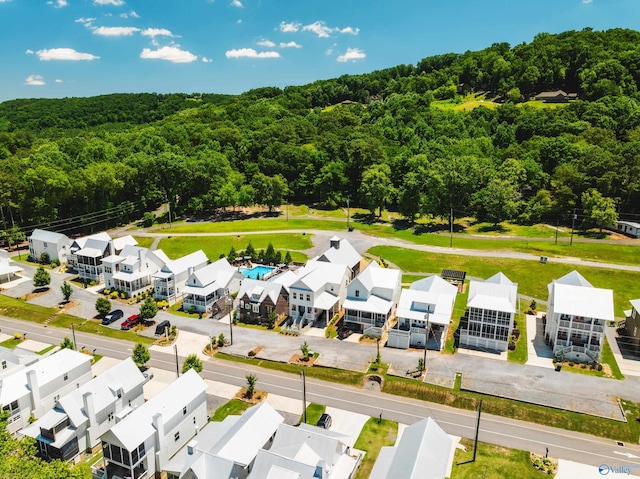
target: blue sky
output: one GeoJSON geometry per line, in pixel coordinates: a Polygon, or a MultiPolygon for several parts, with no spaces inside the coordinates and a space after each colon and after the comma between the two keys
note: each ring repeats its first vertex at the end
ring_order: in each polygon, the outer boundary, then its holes
{"type": "Polygon", "coordinates": [[[482,49],[497,41],[515,44],[531,41],[536,34],[591,27],[598,30],[619,27],[640,29],[640,0],[540,0],[533,2],[518,0],[452,1],[436,0],[0,0],[0,101],[18,98],[86,96],[118,92],[178,92],[239,93],[255,87],[297,85],[347,74],[364,73],[404,63],[416,64],[423,57],[443,53],[482,49]]]}

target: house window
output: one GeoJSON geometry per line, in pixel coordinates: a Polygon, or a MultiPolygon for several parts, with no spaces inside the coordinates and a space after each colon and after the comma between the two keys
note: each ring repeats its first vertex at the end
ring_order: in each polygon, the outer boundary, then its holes
{"type": "Polygon", "coordinates": [[[68,373],[64,373],[63,379],[66,381],[67,379],[68,381],[68,373]]]}
{"type": "Polygon", "coordinates": [[[306,301],[310,301],[311,300],[310,295],[311,294],[306,294],[306,301]]]}
{"type": "Polygon", "coordinates": [[[355,292],[355,297],[360,297],[360,292],[361,291],[357,290],[355,292]]]}
{"type": "Polygon", "coordinates": [[[187,413],[187,407],[184,407],[183,410],[183,415],[186,415],[187,413]]]}
{"type": "Polygon", "coordinates": [[[179,431],[174,434],[174,440],[177,441],[180,439],[180,433],[179,431]]]}
{"type": "Polygon", "coordinates": [[[193,419],[193,423],[196,424],[196,418],[194,415],[193,419]]]}
{"type": "Polygon", "coordinates": [[[45,248],[49,247],[48,246],[48,245],[45,241],[43,244],[44,249],[45,248]]]}
{"type": "Polygon", "coordinates": [[[253,307],[253,311],[254,313],[258,313],[259,311],[259,306],[258,304],[254,304],[253,307]]]}
{"type": "Polygon", "coordinates": [[[251,308],[251,304],[247,302],[246,304],[245,302],[245,309],[249,310],[251,308]]]}
{"type": "Polygon", "coordinates": [[[297,293],[295,292],[293,292],[293,299],[297,299],[297,293]]]}
{"type": "Polygon", "coordinates": [[[243,308],[244,306],[244,301],[242,300],[240,300],[239,305],[240,308],[243,308]]]}
{"type": "Polygon", "coordinates": [[[113,420],[114,416],[114,413],[113,412],[109,412],[108,415],[108,420],[109,422],[113,420]]]}
{"type": "Polygon", "coordinates": [[[8,361],[4,360],[2,362],[2,369],[6,369],[7,367],[7,362],[8,361]]]}

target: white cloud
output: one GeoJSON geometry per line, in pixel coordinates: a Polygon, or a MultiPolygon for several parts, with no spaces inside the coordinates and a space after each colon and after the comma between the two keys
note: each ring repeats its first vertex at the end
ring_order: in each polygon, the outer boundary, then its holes
{"type": "Polygon", "coordinates": [[[135,18],[140,18],[140,15],[136,12],[132,10],[129,14],[130,17],[135,18]]]}
{"type": "Polygon", "coordinates": [[[232,6],[240,8],[243,8],[243,5],[240,0],[232,0],[231,3],[232,6]]]}
{"type": "Polygon", "coordinates": [[[125,4],[124,0],[94,0],[94,5],[104,5],[121,6],[125,4]]]}
{"type": "Polygon", "coordinates": [[[280,56],[279,52],[272,51],[258,52],[251,48],[243,48],[239,49],[233,49],[226,52],[225,54],[227,58],[240,58],[244,57],[251,58],[279,58],[280,56]]]}
{"type": "Polygon", "coordinates": [[[148,28],[146,29],[141,31],[141,35],[146,36],[152,37],[153,38],[157,36],[161,36],[174,37],[174,36],[171,31],[167,30],[168,29],[156,28],[148,28]]]}
{"type": "Polygon", "coordinates": [[[70,48],[55,48],[53,49],[44,49],[36,52],[40,60],[44,61],[55,60],[84,61],[89,61],[98,59],[101,57],[86,53],[78,52],[70,48]]]}
{"type": "Polygon", "coordinates": [[[34,54],[34,51],[30,49],[27,49],[25,53],[28,54],[34,54]]]}
{"type": "Polygon", "coordinates": [[[238,24],[242,24],[242,19],[239,19],[235,22],[238,24]]]}
{"type": "Polygon", "coordinates": [[[347,27],[341,29],[337,28],[334,30],[336,31],[343,34],[347,34],[358,35],[360,30],[359,28],[347,27]]]}
{"type": "Polygon", "coordinates": [[[61,79],[55,79],[55,83],[63,83],[63,80],[61,79]]]}
{"type": "Polygon", "coordinates": [[[334,49],[330,48],[325,51],[325,55],[329,56],[333,54],[333,50],[334,49]]]}
{"type": "Polygon", "coordinates": [[[0,3],[7,3],[12,0],[0,0],[0,3]]]}
{"type": "Polygon", "coordinates": [[[213,60],[203,56],[202,58],[202,62],[205,63],[211,63],[213,60]]]}
{"type": "Polygon", "coordinates": [[[140,58],[147,59],[157,59],[169,61],[173,63],[189,63],[197,60],[199,58],[190,52],[185,50],[181,50],[178,46],[164,46],[156,50],[152,50],[148,48],[144,48],[140,54],[140,58]]]}
{"type": "Polygon", "coordinates": [[[282,42],[279,44],[280,48],[302,48],[302,45],[298,44],[294,41],[293,41],[286,43],[282,42]]]}
{"type": "MultiPolygon", "coordinates": [[[[356,28],[348,26],[343,28],[333,27],[327,26],[325,22],[321,21],[317,21],[308,25],[302,26],[301,31],[309,31],[316,34],[319,38],[328,38],[331,33],[336,33],[358,35],[360,30],[356,28]]],[[[282,22],[281,24],[281,31],[282,29],[282,22]]],[[[298,31],[297,30],[290,30],[292,31],[298,31]]],[[[298,27],[300,26],[298,23],[298,27]]]]}
{"type": "Polygon", "coordinates": [[[94,29],[93,33],[97,35],[106,36],[130,36],[139,31],[139,28],[131,27],[99,27],[94,29]]]}
{"type": "Polygon", "coordinates": [[[91,17],[85,18],[86,17],[82,17],[75,20],[76,23],[81,23],[88,27],[97,19],[95,17],[91,17]]]}
{"type": "Polygon", "coordinates": [[[266,47],[271,48],[276,46],[275,42],[265,39],[262,40],[257,42],[257,45],[266,47]]]}
{"type": "Polygon", "coordinates": [[[289,33],[296,32],[300,29],[301,25],[300,23],[296,22],[287,23],[283,21],[282,21],[279,26],[280,31],[282,32],[289,33]]]}
{"type": "Polygon", "coordinates": [[[344,54],[337,57],[337,61],[340,62],[356,61],[357,60],[363,59],[367,56],[363,50],[356,48],[347,48],[347,50],[344,54]]]}
{"type": "Polygon", "coordinates": [[[25,84],[27,85],[36,86],[41,86],[46,84],[42,75],[29,75],[25,80],[25,84]]]}
{"type": "Polygon", "coordinates": [[[47,2],[47,4],[52,5],[57,8],[62,8],[68,6],[68,4],[67,0],[54,0],[56,1],[51,0],[47,2]]]}
{"type": "Polygon", "coordinates": [[[583,5],[584,4],[588,4],[592,3],[593,0],[582,0],[583,5]]]}

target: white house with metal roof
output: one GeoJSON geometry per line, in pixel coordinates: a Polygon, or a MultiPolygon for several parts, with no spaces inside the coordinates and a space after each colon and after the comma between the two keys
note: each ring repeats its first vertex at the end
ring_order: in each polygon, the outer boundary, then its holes
{"type": "Polygon", "coordinates": [[[466,328],[461,328],[460,339],[460,345],[494,351],[507,351],[509,339],[513,327],[515,314],[517,307],[517,285],[500,272],[483,282],[474,280],[470,281],[467,305],[468,311],[468,320],[466,328]]]}
{"type": "Polygon", "coordinates": [[[137,245],[137,241],[129,235],[120,238],[112,239],[107,232],[102,232],[96,234],[75,239],[71,242],[68,259],[68,265],[77,271],[80,278],[89,281],[94,281],[98,283],[104,282],[104,272],[102,262],[103,258],[113,255],[117,255],[127,246],[133,246],[137,245]]]}
{"type": "Polygon", "coordinates": [[[104,457],[107,462],[107,477],[151,477],[165,468],[172,456],[184,446],[207,424],[206,382],[191,368],[148,401],[136,409],[102,435],[102,448],[104,457]]]}
{"type": "Polygon", "coordinates": [[[457,292],[457,287],[446,281],[439,276],[435,275],[414,282],[409,289],[402,289],[396,315],[398,319],[397,327],[389,330],[387,346],[406,349],[410,347],[425,347],[425,343],[431,349],[439,350],[443,347],[452,315],[457,292]]]}
{"type": "Polygon", "coordinates": [[[552,281],[548,286],[549,293],[545,329],[545,339],[552,345],[554,354],[559,357],[582,361],[599,361],[604,339],[604,332],[607,322],[614,320],[613,291],[609,289],[596,288],[575,270],[558,279],[552,281]]]}
{"type": "Polygon", "coordinates": [[[312,260],[314,260],[336,264],[347,265],[351,271],[351,279],[358,275],[360,271],[362,258],[361,256],[350,243],[347,239],[336,237],[338,236],[333,236],[330,240],[330,247],[323,253],[312,260]]]}
{"type": "Polygon", "coordinates": [[[70,242],[68,237],[63,234],[36,228],[28,238],[30,256],[37,261],[39,261],[43,253],[46,253],[51,261],[56,259],[66,264],[70,250],[70,242]]]}
{"type": "Polygon", "coordinates": [[[387,326],[388,321],[395,311],[400,296],[401,286],[401,271],[396,269],[382,268],[377,262],[373,261],[360,272],[347,286],[347,295],[343,304],[344,310],[344,324],[364,333],[380,337],[387,326]]]}
{"type": "Polygon", "coordinates": [[[182,290],[183,294],[183,310],[188,311],[192,310],[202,313],[214,313],[225,310],[230,307],[227,303],[231,294],[238,292],[244,277],[236,268],[230,265],[226,258],[222,258],[196,271],[191,274],[182,290]]]}
{"type": "Polygon", "coordinates": [[[5,377],[0,380],[0,405],[4,411],[9,411],[7,430],[12,434],[17,436],[19,430],[27,426],[31,417],[39,418],[47,411],[53,408],[56,401],[69,392],[78,388],[91,379],[91,361],[88,355],[67,349],[63,349],[27,367],[5,377]]]}
{"type": "Polygon", "coordinates": [[[352,449],[345,443],[347,439],[344,435],[306,424],[301,424],[297,427],[289,425],[283,423],[279,425],[271,448],[259,450],[249,479],[295,478],[300,479],[350,479],[354,475],[362,456],[362,451],[352,449]]]}
{"type": "Polygon", "coordinates": [[[13,280],[17,278],[17,273],[24,270],[23,268],[14,264],[10,259],[7,251],[0,249],[0,284],[8,282],[13,280]]]}
{"type": "Polygon", "coordinates": [[[455,441],[441,429],[439,425],[431,418],[425,418],[409,426],[404,430],[398,443],[394,446],[386,446],[382,447],[368,479],[444,479],[450,476],[457,441],[455,441]]]}
{"type": "Polygon", "coordinates": [[[105,288],[116,290],[126,293],[129,297],[133,297],[140,293],[149,289],[153,286],[152,276],[160,270],[169,259],[162,250],[157,250],[153,251],[147,248],[143,248],[138,246],[127,245],[120,253],[107,256],[102,259],[102,265],[104,277],[105,288]]]}
{"type": "Polygon", "coordinates": [[[160,270],[153,274],[154,298],[158,300],[162,300],[166,301],[171,305],[181,300],[183,296],[183,290],[189,278],[194,272],[202,269],[207,266],[208,259],[202,249],[174,260],[171,260],[165,263],[160,270]]]}
{"type": "Polygon", "coordinates": [[[299,330],[314,324],[319,320],[328,322],[341,308],[347,293],[347,289],[351,276],[351,269],[345,264],[336,264],[311,260],[303,267],[296,271],[298,279],[289,285],[289,315],[292,320],[292,328],[299,330]]]}
{"type": "Polygon", "coordinates": [[[197,436],[176,454],[164,468],[169,479],[221,479],[246,478],[252,468],[256,456],[261,449],[270,447],[277,429],[284,419],[269,403],[263,402],[248,409],[241,415],[232,415],[219,422],[211,422],[199,432],[197,436]]]}
{"type": "Polygon", "coordinates": [[[10,349],[5,347],[0,347],[0,379],[10,375],[35,363],[43,357],[31,351],[19,348],[10,349]]]}
{"type": "Polygon", "coordinates": [[[131,358],[127,358],[78,388],[73,390],[56,401],[54,408],[45,413],[41,418],[21,431],[22,434],[36,439],[40,455],[48,460],[57,459],[68,461],[76,458],[83,452],[93,452],[100,444],[100,437],[125,416],[144,403],[143,388],[145,378],[131,358]]]}

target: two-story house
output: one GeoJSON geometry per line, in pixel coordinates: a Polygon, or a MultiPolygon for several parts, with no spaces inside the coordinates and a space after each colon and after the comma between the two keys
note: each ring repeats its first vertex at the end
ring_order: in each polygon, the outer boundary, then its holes
{"type": "Polygon", "coordinates": [[[174,456],[164,469],[168,474],[166,479],[227,479],[246,478],[253,465],[256,456],[261,449],[270,447],[278,427],[285,419],[267,403],[263,402],[248,409],[241,415],[227,416],[222,422],[209,422],[190,443],[174,456]]]}
{"type": "Polygon", "coordinates": [[[604,340],[604,332],[607,322],[614,320],[613,291],[609,289],[595,288],[581,275],[575,270],[558,279],[553,281],[548,286],[549,293],[545,327],[545,338],[553,348],[554,356],[581,361],[599,361],[604,340]]]}
{"type": "Polygon", "coordinates": [[[341,308],[346,297],[347,289],[351,276],[351,269],[345,264],[336,264],[310,260],[304,267],[296,271],[298,279],[291,283],[289,287],[289,315],[292,320],[292,328],[299,329],[318,323],[323,324],[329,321],[341,308]]]}
{"type": "Polygon", "coordinates": [[[107,478],[115,476],[136,478],[143,477],[151,477],[163,470],[173,455],[189,442],[207,423],[206,382],[191,368],[148,401],[136,409],[102,435],[102,445],[103,455],[107,463],[107,478]]]}
{"type": "Polygon", "coordinates": [[[485,281],[470,281],[467,305],[468,311],[467,326],[461,328],[460,345],[486,350],[503,352],[507,350],[510,335],[513,328],[515,314],[517,307],[517,284],[508,279],[504,274],[498,273],[485,281]]]}
{"type": "Polygon", "coordinates": [[[382,268],[377,262],[373,261],[352,280],[347,287],[347,295],[343,304],[344,310],[344,325],[364,333],[380,337],[387,326],[388,321],[395,311],[400,296],[401,286],[401,272],[396,269],[382,268]]]}
{"type": "Polygon", "coordinates": [[[133,246],[137,245],[137,241],[130,235],[114,239],[112,239],[107,232],[102,232],[96,234],[75,239],[71,243],[69,250],[68,261],[68,266],[78,272],[79,278],[89,281],[100,283],[104,282],[104,272],[102,263],[102,259],[111,255],[117,255],[127,246],[133,246]]]}
{"type": "Polygon", "coordinates": [[[231,294],[238,292],[244,277],[236,268],[230,265],[226,258],[222,258],[196,271],[191,274],[182,290],[183,294],[183,310],[188,311],[193,310],[202,313],[224,311],[229,307],[227,303],[231,294]]]}
{"type": "Polygon", "coordinates": [[[202,249],[174,260],[171,260],[165,263],[160,270],[153,274],[154,298],[159,301],[166,300],[171,306],[183,298],[183,289],[191,275],[195,272],[207,266],[208,260],[202,249]]]}
{"type": "Polygon", "coordinates": [[[137,246],[128,245],[119,253],[102,258],[102,265],[105,287],[126,293],[129,297],[133,297],[142,292],[151,288],[153,284],[152,276],[160,270],[169,259],[162,250],[157,250],[153,251],[147,248],[137,246]]]}
{"type": "Polygon", "coordinates": [[[398,308],[396,314],[398,318],[397,327],[389,330],[387,346],[405,349],[411,347],[426,347],[439,350],[443,347],[452,315],[458,288],[436,275],[434,275],[412,283],[410,289],[403,289],[401,293],[398,308]]]}
{"type": "Polygon", "coordinates": [[[621,343],[621,352],[628,352],[636,355],[640,353],[640,299],[630,300],[633,309],[626,311],[626,320],[622,329],[621,334],[623,336],[621,343]]]}
{"type": "Polygon", "coordinates": [[[350,270],[350,279],[352,279],[359,274],[361,267],[362,257],[349,242],[347,239],[336,237],[338,236],[333,236],[330,240],[330,247],[320,255],[312,260],[317,261],[327,262],[335,264],[347,265],[350,270]]]}
{"type": "Polygon", "coordinates": [[[10,259],[8,255],[7,251],[0,249],[0,284],[12,281],[17,278],[17,273],[24,269],[15,265],[10,259]]]}
{"type": "Polygon", "coordinates": [[[46,253],[51,261],[58,259],[62,263],[66,263],[68,258],[70,243],[69,238],[63,234],[36,228],[28,238],[30,256],[36,261],[40,261],[42,253],[46,253]]]}
{"type": "Polygon", "coordinates": [[[239,318],[241,322],[259,324],[266,321],[273,311],[278,317],[287,314],[289,305],[289,295],[285,287],[281,284],[273,282],[267,282],[248,278],[243,280],[237,298],[239,302],[238,306],[239,318]]]}
{"type": "Polygon", "coordinates": [[[5,377],[0,382],[0,405],[4,411],[9,411],[7,430],[16,437],[19,431],[28,425],[31,417],[38,418],[53,407],[56,401],[69,392],[80,387],[91,379],[91,361],[88,355],[67,349],[63,349],[27,367],[5,377]]]}
{"type": "Polygon", "coordinates": [[[40,455],[47,460],[57,459],[68,461],[79,457],[82,452],[94,452],[100,444],[100,437],[125,416],[144,403],[143,389],[144,377],[131,358],[128,358],[78,388],[73,390],[56,401],[54,408],[47,412],[38,421],[21,430],[22,434],[36,439],[40,455]]]}
{"type": "Polygon", "coordinates": [[[19,348],[11,349],[4,347],[0,347],[0,379],[10,375],[35,363],[43,357],[31,351],[19,348]]]}

